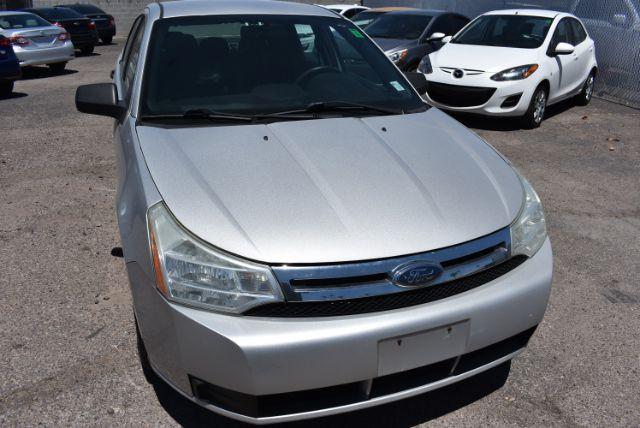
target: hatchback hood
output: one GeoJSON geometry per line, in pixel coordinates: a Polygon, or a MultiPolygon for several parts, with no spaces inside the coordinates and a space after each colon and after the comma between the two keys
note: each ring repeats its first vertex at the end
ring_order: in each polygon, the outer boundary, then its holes
{"type": "Polygon", "coordinates": [[[454,245],[483,236],[509,225],[520,210],[523,194],[521,184],[514,171],[493,149],[457,122],[433,108],[424,113],[364,118],[344,118],[282,122],[265,125],[177,128],[138,126],[137,132],[150,173],[168,208],[188,230],[216,247],[253,260],[274,263],[321,263],[376,259],[421,252],[454,245]]]}
{"type": "Polygon", "coordinates": [[[440,67],[448,67],[479,70],[490,72],[499,72],[513,67],[535,63],[537,55],[535,50],[485,46],[466,45],[451,43],[447,43],[439,50],[431,54],[430,58],[433,66],[440,67]]]}
{"type": "Polygon", "coordinates": [[[398,50],[412,47],[416,45],[416,41],[414,40],[399,39],[377,38],[373,38],[374,42],[385,52],[390,52],[398,50]]]}

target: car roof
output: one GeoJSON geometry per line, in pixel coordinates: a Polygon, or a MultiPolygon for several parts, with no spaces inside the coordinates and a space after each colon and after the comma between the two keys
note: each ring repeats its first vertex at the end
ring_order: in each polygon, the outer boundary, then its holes
{"type": "Polygon", "coordinates": [[[314,5],[281,1],[249,0],[174,0],[176,1],[161,2],[162,14],[163,18],[184,16],[207,15],[297,15],[336,17],[335,13],[323,7],[314,5]]]}
{"type": "Polygon", "coordinates": [[[564,15],[562,12],[550,10],[538,9],[506,9],[504,10],[496,10],[485,13],[484,15],[515,15],[536,16],[549,18],[553,18],[559,15],[564,15]]]}
{"type": "Polygon", "coordinates": [[[26,15],[32,15],[32,13],[23,11],[0,11],[0,16],[17,15],[21,14],[26,15]]]}
{"type": "Polygon", "coordinates": [[[445,11],[441,10],[423,9],[410,9],[408,10],[401,10],[389,12],[390,15],[410,15],[431,16],[435,16],[440,15],[446,13],[452,13],[445,11]]]}
{"type": "Polygon", "coordinates": [[[416,8],[406,7],[396,7],[390,6],[388,7],[382,7],[369,9],[368,11],[379,12],[386,12],[403,11],[416,10],[416,8]]]}

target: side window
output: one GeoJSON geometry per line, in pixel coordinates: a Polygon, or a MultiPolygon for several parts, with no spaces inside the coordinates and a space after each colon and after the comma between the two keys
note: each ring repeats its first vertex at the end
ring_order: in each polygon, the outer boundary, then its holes
{"type": "Polygon", "coordinates": [[[561,42],[572,44],[574,43],[572,30],[568,19],[564,17],[557,26],[552,40],[551,49],[555,49],[558,43],[563,43],[561,42]]]}
{"type": "Polygon", "coordinates": [[[351,19],[355,14],[360,12],[360,9],[354,8],[350,9],[349,9],[343,13],[343,16],[348,19],[351,19]]]}
{"type": "Polygon", "coordinates": [[[432,34],[438,32],[442,33],[446,35],[452,35],[450,21],[453,15],[443,15],[441,16],[437,17],[435,21],[429,30],[429,34],[425,35],[428,37],[432,34]]]}
{"type": "Polygon", "coordinates": [[[580,22],[574,19],[570,19],[570,22],[573,29],[574,37],[574,44],[577,45],[581,43],[585,40],[587,36],[586,32],[584,28],[580,22]]]}
{"type": "Polygon", "coordinates": [[[136,21],[129,36],[123,55],[123,60],[121,72],[122,78],[122,86],[124,99],[128,100],[131,94],[132,86],[134,80],[139,58],[144,26],[144,19],[141,15],[136,21]]]}

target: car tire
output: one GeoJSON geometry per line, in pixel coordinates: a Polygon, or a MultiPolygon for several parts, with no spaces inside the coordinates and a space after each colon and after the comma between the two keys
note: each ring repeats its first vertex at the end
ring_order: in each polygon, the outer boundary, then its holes
{"type": "Polygon", "coordinates": [[[58,73],[63,72],[66,67],[67,62],[62,62],[58,63],[48,64],[48,66],[51,72],[58,73]]]}
{"type": "Polygon", "coordinates": [[[148,383],[152,384],[156,382],[158,378],[151,366],[146,349],[144,342],[141,336],[136,318],[135,322],[137,341],[137,347],[138,355],[141,367],[145,378],[148,383]]]}
{"type": "Polygon", "coordinates": [[[112,43],[112,36],[107,36],[102,38],[101,39],[101,40],[104,45],[108,45],[112,43]]]}
{"type": "Polygon", "coordinates": [[[14,82],[12,81],[0,80],[0,95],[8,95],[12,93],[13,91],[14,86],[14,82]]]}
{"type": "Polygon", "coordinates": [[[89,55],[93,53],[94,51],[94,47],[93,45],[91,46],[87,46],[80,49],[81,53],[84,55],[89,55]]]}
{"type": "Polygon", "coordinates": [[[523,127],[527,129],[533,129],[539,127],[543,121],[548,99],[548,94],[544,86],[538,86],[534,92],[525,115],[521,118],[523,127]]]}
{"type": "Polygon", "coordinates": [[[592,71],[585,82],[580,93],[576,96],[575,100],[576,104],[581,106],[585,106],[589,104],[593,95],[594,88],[595,82],[595,73],[596,72],[592,71]]]}

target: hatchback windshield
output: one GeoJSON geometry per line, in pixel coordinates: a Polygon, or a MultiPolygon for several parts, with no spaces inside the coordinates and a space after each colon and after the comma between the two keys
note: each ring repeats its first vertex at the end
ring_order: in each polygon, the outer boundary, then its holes
{"type": "Polygon", "coordinates": [[[540,47],[545,39],[553,20],[552,18],[518,15],[484,15],[475,20],[469,25],[458,35],[450,42],[460,44],[493,46],[513,48],[521,48],[534,49],[540,47]]]}
{"type": "Polygon", "coordinates": [[[170,18],[160,20],[154,25],[144,77],[140,108],[141,117],[178,114],[196,110],[203,110],[237,114],[254,115],[305,109],[314,104],[339,103],[344,112],[356,113],[355,103],[371,107],[402,112],[424,109],[425,105],[401,74],[360,30],[349,22],[339,18],[304,16],[255,16],[205,16],[170,18]]]}
{"type": "Polygon", "coordinates": [[[404,14],[396,14],[390,13],[382,16],[377,19],[367,27],[367,34],[373,38],[381,38],[400,39],[413,40],[417,39],[422,35],[432,18],[431,16],[404,14]]]}
{"type": "Polygon", "coordinates": [[[25,14],[7,15],[0,16],[0,28],[7,30],[19,29],[28,28],[43,27],[51,26],[50,23],[35,15],[31,14],[23,13],[25,14]]]}

